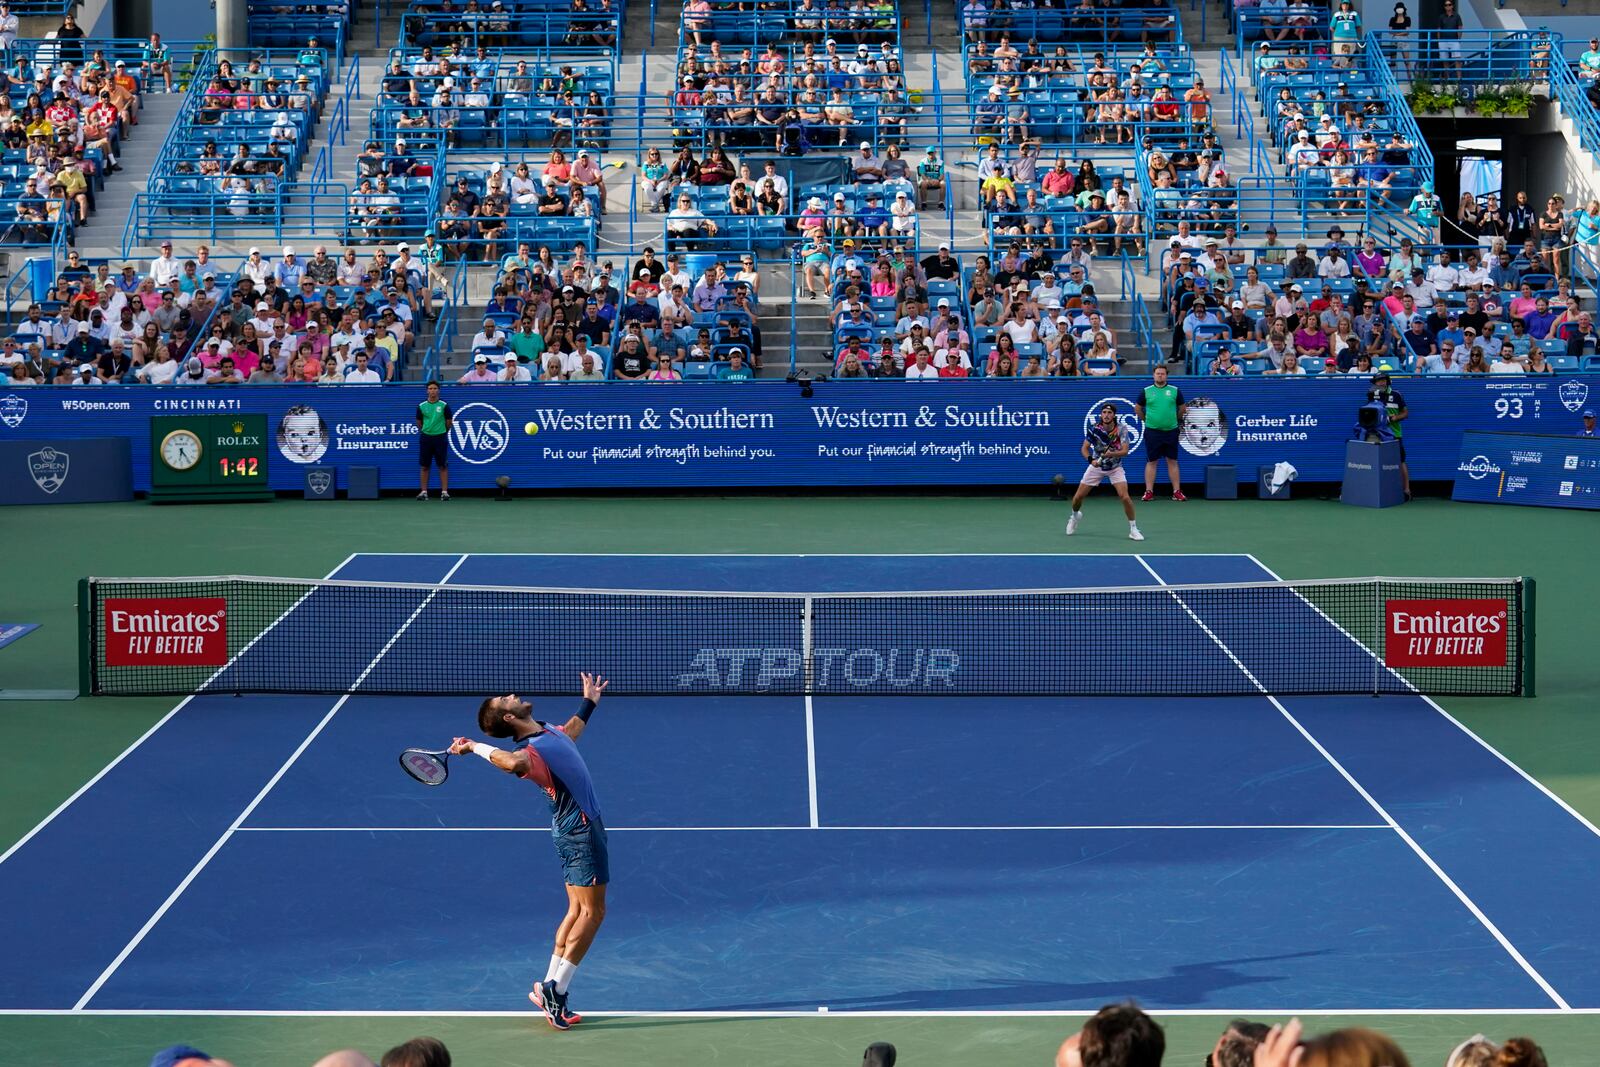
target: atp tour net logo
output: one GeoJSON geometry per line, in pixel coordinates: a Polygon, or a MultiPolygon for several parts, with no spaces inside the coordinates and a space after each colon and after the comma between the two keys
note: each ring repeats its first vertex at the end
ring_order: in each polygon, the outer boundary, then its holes
{"type": "MultiPolygon", "coordinates": [[[[962,660],[958,650],[946,648],[901,647],[863,647],[855,648],[818,648],[811,650],[810,686],[817,691],[846,691],[870,688],[921,689],[954,688],[962,660]]],[[[796,692],[804,679],[806,662],[801,650],[792,648],[728,647],[698,649],[686,670],[676,675],[673,681],[679,689],[773,690],[779,692],[796,692]]]]}

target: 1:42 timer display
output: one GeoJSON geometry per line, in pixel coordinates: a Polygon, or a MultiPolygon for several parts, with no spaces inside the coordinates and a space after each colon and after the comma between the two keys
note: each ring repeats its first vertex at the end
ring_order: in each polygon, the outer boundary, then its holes
{"type": "Polygon", "coordinates": [[[223,458],[219,459],[220,472],[223,477],[240,477],[251,478],[259,476],[259,457],[243,457],[235,459],[223,458]]]}

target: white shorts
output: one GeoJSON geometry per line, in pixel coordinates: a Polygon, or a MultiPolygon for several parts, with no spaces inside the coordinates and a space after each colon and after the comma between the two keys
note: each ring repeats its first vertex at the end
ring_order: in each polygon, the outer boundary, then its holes
{"type": "Polygon", "coordinates": [[[1460,59],[1461,55],[1461,45],[1458,39],[1444,39],[1437,42],[1438,50],[1441,55],[1455,59],[1460,59]]]}
{"type": "Polygon", "coordinates": [[[1121,464],[1109,470],[1105,470],[1091,463],[1080,478],[1080,483],[1092,487],[1097,486],[1104,481],[1108,481],[1114,485],[1125,485],[1127,481],[1124,469],[1121,464]]]}

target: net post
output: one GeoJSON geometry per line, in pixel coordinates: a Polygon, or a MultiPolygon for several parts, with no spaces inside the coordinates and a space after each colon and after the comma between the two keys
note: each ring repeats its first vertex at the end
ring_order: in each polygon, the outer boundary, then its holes
{"type": "Polygon", "coordinates": [[[813,597],[805,596],[801,605],[801,641],[803,694],[813,694],[814,678],[813,647],[813,597]]]}
{"type": "Polygon", "coordinates": [[[1535,684],[1536,580],[1531,577],[1522,577],[1519,582],[1520,591],[1518,619],[1520,655],[1520,683],[1522,695],[1531,698],[1535,696],[1535,684]]]}
{"type": "Polygon", "coordinates": [[[91,602],[92,588],[90,579],[86,577],[78,579],[77,615],[78,637],[79,696],[90,696],[93,692],[92,606],[91,602]]]}

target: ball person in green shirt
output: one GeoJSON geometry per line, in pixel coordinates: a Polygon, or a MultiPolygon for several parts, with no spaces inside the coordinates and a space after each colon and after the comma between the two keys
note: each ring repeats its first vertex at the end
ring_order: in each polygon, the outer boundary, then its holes
{"type": "Polygon", "coordinates": [[[439,382],[429,381],[426,387],[426,400],[418,404],[415,417],[419,432],[420,490],[417,500],[429,500],[430,465],[438,467],[441,487],[440,500],[449,500],[448,481],[449,434],[453,420],[450,405],[441,399],[439,382]]]}
{"type": "Polygon", "coordinates": [[[1173,500],[1181,502],[1186,499],[1181,489],[1179,462],[1179,428],[1188,410],[1180,389],[1168,383],[1168,369],[1163,365],[1157,365],[1153,371],[1153,384],[1145,387],[1135,405],[1136,414],[1145,423],[1144,444],[1146,454],[1143,501],[1153,501],[1157,461],[1165,457],[1173,500]]]}

